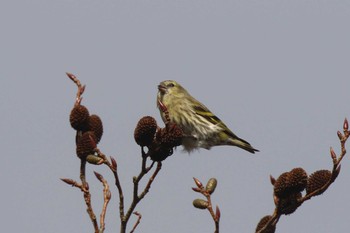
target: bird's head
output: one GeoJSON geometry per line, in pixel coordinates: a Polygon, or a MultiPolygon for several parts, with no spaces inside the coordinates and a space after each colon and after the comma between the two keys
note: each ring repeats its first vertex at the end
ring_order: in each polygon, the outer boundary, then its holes
{"type": "Polygon", "coordinates": [[[176,96],[177,95],[183,92],[184,88],[183,90],[182,86],[175,81],[171,80],[167,80],[162,82],[158,85],[159,94],[163,96],[168,94],[176,96]]]}

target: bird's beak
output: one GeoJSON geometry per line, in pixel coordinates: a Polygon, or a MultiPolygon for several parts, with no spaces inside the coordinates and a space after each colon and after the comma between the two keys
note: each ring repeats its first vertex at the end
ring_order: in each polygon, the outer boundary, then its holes
{"type": "Polygon", "coordinates": [[[161,84],[159,85],[158,86],[159,93],[160,92],[163,94],[165,94],[167,90],[166,86],[165,86],[161,84]]]}

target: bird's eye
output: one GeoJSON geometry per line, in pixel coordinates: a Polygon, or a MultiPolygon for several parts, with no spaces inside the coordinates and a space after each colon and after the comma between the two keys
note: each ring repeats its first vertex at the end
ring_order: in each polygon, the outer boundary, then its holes
{"type": "Polygon", "coordinates": [[[174,87],[175,86],[174,83],[170,83],[166,86],[170,87],[174,87]]]}

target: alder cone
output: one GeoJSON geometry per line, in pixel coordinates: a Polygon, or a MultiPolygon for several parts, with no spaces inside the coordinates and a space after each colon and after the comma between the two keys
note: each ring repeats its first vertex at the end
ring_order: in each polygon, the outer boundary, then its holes
{"type": "Polygon", "coordinates": [[[157,124],[155,119],[153,117],[149,116],[144,116],[146,117],[141,118],[137,124],[137,125],[134,132],[134,138],[137,144],[141,146],[149,146],[152,142],[154,138],[157,128],[157,124]]]}
{"type": "Polygon", "coordinates": [[[86,130],[88,126],[89,112],[87,108],[85,106],[81,105],[77,105],[71,110],[70,117],[70,123],[73,129],[74,128],[76,130],[86,130]]]}
{"type": "MultiPolygon", "coordinates": [[[[324,186],[330,179],[332,175],[332,173],[328,170],[319,170],[310,175],[310,176],[307,183],[306,192],[307,194],[311,193],[320,188],[324,186]]],[[[319,195],[323,193],[325,191],[322,191],[315,195],[319,195]]]]}
{"type": "Polygon", "coordinates": [[[88,129],[89,131],[93,131],[96,137],[96,143],[99,143],[102,137],[103,133],[103,125],[102,121],[98,115],[94,114],[90,116],[88,120],[88,129]]]}
{"type": "Polygon", "coordinates": [[[88,132],[84,132],[79,140],[78,140],[76,148],[76,152],[77,156],[81,159],[86,159],[87,156],[94,153],[94,150],[96,146],[96,137],[92,131],[86,131],[88,132]]]}

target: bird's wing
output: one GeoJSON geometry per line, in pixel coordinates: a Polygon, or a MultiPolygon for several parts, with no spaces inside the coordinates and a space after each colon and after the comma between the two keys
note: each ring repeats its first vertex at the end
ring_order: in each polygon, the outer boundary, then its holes
{"type": "Polygon", "coordinates": [[[205,106],[202,104],[196,104],[196,106],[194,106],[195,113],[199,115],[207,120],[211,123],[218,126],[228,135],[234,138],[238,137],[215,115],[205,106]]]}

